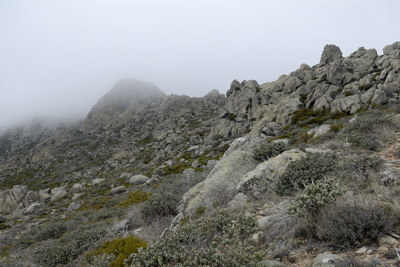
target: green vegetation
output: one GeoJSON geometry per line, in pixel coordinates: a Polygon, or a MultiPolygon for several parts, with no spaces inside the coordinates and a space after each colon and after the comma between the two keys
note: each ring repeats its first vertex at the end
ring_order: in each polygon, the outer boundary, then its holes
{"type": "Polygon", "coordinates": [[[294,200],[289,210],[289,213],[299,215],[297,216],[303,217],[307,215],[316,216],[322,208],[326,206],[335,202],[336,200],[343,192],[338,186],[334,185],[332,180],[321,180],[323,181],[318,181],[307,186],[294,200]]]}
{"type": "Polygon", "coordinates": [[[348,114],[342,112],[338,112],[330,113],[329,111],[325,110],[315,110],[307,108],[303,108],[293,112],[291,119],[291,123],[292,125],[296,125],[299,127],[303,127],[309,125],[319,125],[327,121],[328,120],[335,120],[349,116],[348,114]]]}
{"type": "Polygon", "coordinates": [[[381,236],[392,231],[395,220],[395,216],[396,212],[389,206],[380,204],[375,201],[353,201],[349,202],[342,202],[335,206],[327,208],[321,215],[316,222],[319,236],[333,245],[337,247],[356,247],[369,244],[381,236]]]}
{"type": "Polygon", "coordinates": [[[318,181],[319,180],[323,179],[325,175],[335,170],[337,165],[336,162],[336,157],[334,154],[322,153],[308,153],[305,157],[299,160],[291,162],[284,173],[279,179],[277,186],[277,193],[281,195],[289,195],[295,190],[299,191],[303,189],[307,186],[318,181]]]}
{"type": "Polygon", "coordinates": [[[335,123],[330,125],[331,131],[335,132],[339,132],[342,128],[343,130],[344,125],[341,123],[335,123]]]}
{"type": "Polygon", "coordinates": [[[174,192],[166,191],[167,192],[162,192],[154,194],[145,202],[143,204],[141,211],[143,217],[145,221],[150,222],[158,217],[162,217],[169,216],[177,214],[177,208],[179,201],[179,195],[174,194],[174,192]]]}
{"type": "Polygon", "coordinates": [[[169,175],[182,173],[185,170],[190,167],[190,163],[188,162],[179,162],[169,166],[163,167],[164,175],[169,175]]]}
{"type": "Polygon", "coordinates": [[[135,190],[137,191],[130,192],[127,198],[120,203],[119,204],[120,207],[125,208],[129,207],[129,206],[141,203],[147,200],[152,194],[148,192],[140,190],[135,190]]]}
{"type": "Polygon", "coordinates": [[[399,130],[399,125],[395,122],[393,118],[386,116],[382,110],[372,110],[363,113],[353,122],[348,124],[343,128],[339,137],[346,140],[350,143],[355,147],[363,149],[372,150],[376,150],[382,147],[382,144],[388,141],[395,130],[399,130]]]}
{"type": "Polygon", "coordinates": [[[107,236],[107,228],[101,224],[91,224],[85,229],[80,228],[75,231],[73,231],[66,233],[59,239],[54,241],[49,244],[45,243],[34,250],[34,261],[38,264],[51,267],[70,263],[76,259],[80,255],[86,251],[94,248],[100,240],[107,236]]]}
{"type": "Polygon", "coordinates": [[[132,266],[144,267],[149,266],[230,266],[234,267],[238,266],[255,266],[261,259],[264,253],[264,249],[253,242],[251,238],[253,234],[257,232],[257,224],[256,219],[242,215],[231,215],[225,212],[221,212],[208,217],[203,217],[184,224],[179,227],[177,231],[171,232],[161,239],[147,248],[132,256],[132,266]]]}
{"type": "Polygon", "coordinates": [[[253,153],[253,156],[256,160],[261,161],[265,161],[272,157],[274,157],[284,152],[285,151],[290,149],[290,146],[283,142],[277,142],[275,143],[265,143],[256,148],[253,153]]]}
{"type": "Polygon", "coordinates": [[[139,248],[147,248],[147,243],[143,240],[139,238],[132,236],[126,236],[128,237],[115,239],[113,240],[107,241],[97,249],[93,251],[86,253],[85,257],[86,261],[90,264],[94,261],[95,257],[106,254],[112,255],[113,260],[109,263],[108,267],[121,267],[125,266],[124,264],[124,260],[128,259],[129,256],[134,253],[137,253],[139,248]]]}
{"type": "Polygon", "coordinates": [[[91,210],[93,209],[98,210],[105,207],[110,205],[110,202],[112,198],[109,196],[99,195],[101,196],[90,197],[92,198],[87,199],[80,209],[81,210],[91,210]]]}

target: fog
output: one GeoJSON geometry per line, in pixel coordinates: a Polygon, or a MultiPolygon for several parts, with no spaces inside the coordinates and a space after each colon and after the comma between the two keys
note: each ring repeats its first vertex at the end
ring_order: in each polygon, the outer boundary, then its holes
{"type": "Polygon", "coordinates": [[[232,80],[256,79],[260,83],[271,81],[298,68],[303,63],[316,65],[325,44],[337,44],[345,56],[361,47],[377,49],[380,55],[384,46],[400,40],[399,32],[400,20],[400,0],[339,0],[335,1],[315,0],[282,0],[278,1],[260,0],[108,0],[0,0],[0,127],[39,116],[54,118],[83,118],[100,97],[110,90],[117,81],[124,78],[135,78],[153,83],[165,93],[185,94],[191,96],[202,96],[214,88],[225,94],[232,80]]]}

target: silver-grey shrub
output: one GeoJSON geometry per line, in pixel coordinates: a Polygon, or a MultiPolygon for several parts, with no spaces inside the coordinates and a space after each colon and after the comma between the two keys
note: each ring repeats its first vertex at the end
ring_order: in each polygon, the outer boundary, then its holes
{"type": "Polygon", "coordinates": [[[276,190],[278,194],[283,195],[287,195],[291,194],[295,190],[299,191],[305,188],[305,187],[322,179],[337,168],[337,162],[336,155],[332,153],[308,153],[307,155],[299,160],[291,162],[288,166],[286,170],[283,174],[278,181],[276,190]]]}
{"type": "Polygon", "coordinates": [[[251,238],[253,234],[257,231],[257,223],[255,219],[241,215],[231,215],[225,212],[221,212],[209,217],[203,217],[181,225],[177,231],[171,232],[154,244],[136,254],[132,254],[132,267],[163,266],[224,266],[228,267],[243,266],[256,266],[257,262],[261,259],[263,253],[263,249],[255,245],[251,238]]]}
{"type": "Polygon", "coordinates": [[[261,161],[265,161],[282,153],[285,151],[290,149],[289,145],[283,142],[277,142],[275,143],[264,143],[262,144],[253,151],[253,156],[256,160],[261,161]]]}

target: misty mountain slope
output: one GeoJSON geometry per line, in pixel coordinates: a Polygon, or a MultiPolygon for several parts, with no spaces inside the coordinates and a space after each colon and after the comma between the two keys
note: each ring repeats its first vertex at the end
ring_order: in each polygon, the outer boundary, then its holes
{"type": "Polygon", "coordinates": [[[233,80],[225,96],[214,90],[200,98],[165,94],[153,85],[136,80],[121,80],[92,108],[85,120],[77,125],[58,127],[35,127],[9,131],[1,136],[0,187],[0,248],[1,262],[10,266],[106,266],[120,258],[129,259],[130,266],[149,266],[204,265],[215,266],[219,261],[222,266],[253,266],[260,261],[277,266],[316,266],[322,252],[329,249],[338,264],[356,263],[364,267],[373,262],[363,253],[353,254],[365,245],[375,259],[390,266],[396,262],[395,256],[400,230],[399,168],[400,160],[396,145],[400,128],[400,42],[385,47],[383,56],[374,50],[361,48],[345,58],[335,45],[327,45],[323,50],[320,63],[311,67],[303,63],[300,68],[271,82],[261,84],[253,80],[240,82],[233,80]],[[137,254],[137,249],[144,241],[151,246],[137,254]],[[126,242],[136,249],[123,252],[121,246],[126,242]],[[353,233],[351,225],[355,220],[358,224],[353,233]],[[357,217],[341,217],[340,214],[352,214],[357,217]]]}
{"type": "MultiPolygon", "coordinates": [[[[120,125],[113,125],[113,123],[123,123],[119,116],[129,108],[135,107],[136,111],[144,111],[149,104],[153,105],[165,98],[165,94],[152,84],[132,79],[124,79],[115,84],[111,91],[102,97],[89,113],[86,119],[81,126],[81,130],[86,131],[91,128],[110,128],[114,127],[116,128],[120,125]]],[[[131,111],[132,114],[135,111],[131,111]]]]}

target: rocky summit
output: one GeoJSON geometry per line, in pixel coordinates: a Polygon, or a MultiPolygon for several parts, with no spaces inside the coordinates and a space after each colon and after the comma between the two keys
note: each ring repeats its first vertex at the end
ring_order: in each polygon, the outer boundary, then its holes
{"type": "Polygon", "coordinates": [[[0,134],[0,266],[398,266],[400,259],[398,250],[400,235],[400,114],[400,41],[385,47],[381,55],[374,49],[360,48],[345,58],[338,46],[325,45],[319,63],[313,67],[303,64],[296,70],[272,82],[242,81],[233,80],[225,95],[215,90],[200,98],[178,95],[166,95],[153,84],[133,79],[120,80],[92,109],[82,122],[50,124],[40,121],[12,128],[0,134]]]}

